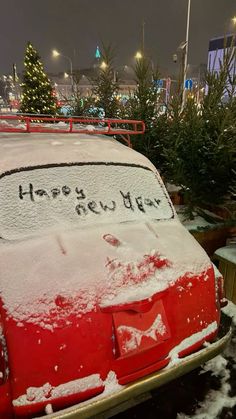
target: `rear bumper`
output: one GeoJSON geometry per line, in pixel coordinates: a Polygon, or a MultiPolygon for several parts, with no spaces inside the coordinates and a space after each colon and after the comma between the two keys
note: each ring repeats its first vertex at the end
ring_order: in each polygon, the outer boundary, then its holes
{"type": "Polygon", "coordinates": [[[223,351],[231,337],[231,319],[222,312],[220,327],[216,339],[206,347],[184,358],[177,364],[163,369],[142,378],[128,385],[126,385],[116,392],[111,394],[102,394],[94,398],[58,412],[46,416],[50,419],[75,419],[79,417],[81,419],[96,417],[101,413],[112,410],[115,407],[136,397],[148,392],[153,389],[161,386],[185,374],[198,367],[205,362],[216,356],[223,351]]]}

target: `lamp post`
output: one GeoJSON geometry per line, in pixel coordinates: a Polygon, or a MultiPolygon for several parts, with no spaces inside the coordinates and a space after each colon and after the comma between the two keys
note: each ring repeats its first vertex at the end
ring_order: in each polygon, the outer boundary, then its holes
{"type": "Polygon", "coordinates": [[[186,100],[186,93],[185,84],[187,76],[188,57],[189,36],[189,28],[190,16],[191,0],[188,0],[187,18],[186,31],[186,39],[184,63],[183,78],[183,87],[182,106],[182,110],[183,110],[186,100]]]}
{"type": "Polygon", "coordinates": [[[142,52],[144,56],[145,53],[145,23],[143,20],[142,25],[142,52]]]}
{"type": "MultiPolygon", "coordinates": [[[[72,62],[71,58],[61,53],[55,49],[52,52],[53,57],[57,58],[55,57],[61,56],[65,58],[69,61],[70,65],[70,71],[71,85],[72,93],[73,91],[73,69],[72,62]]],[[[67,74],[66,72],[65,74],[67,74]]]]}

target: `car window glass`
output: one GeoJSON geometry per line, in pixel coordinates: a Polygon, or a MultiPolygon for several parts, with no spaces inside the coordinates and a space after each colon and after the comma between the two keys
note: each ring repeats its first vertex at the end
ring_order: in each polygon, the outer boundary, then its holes
{"type": "Polygon", "coordinates": [[[0,235],[5,238],[18,238],[31,235],[53,228],[81,227],[94,224],[114,223],[152,219],[165,220],[173,217],[173,210],[166,193],[156,174],[146,167],[126,164],[102,163],[82,163],[60,164],[23,168],[4,173],[0,177],[0,235]]]}

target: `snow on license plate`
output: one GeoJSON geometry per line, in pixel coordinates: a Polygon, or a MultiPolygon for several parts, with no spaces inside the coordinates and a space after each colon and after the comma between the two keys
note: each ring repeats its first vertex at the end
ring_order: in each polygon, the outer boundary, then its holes
{"type": "Polygon", "coordinates": [[[132,311],[122,311],[113,313],[113,320],[115,328],[116,337],[121,357],[129,354],[132,352],[140,352],[159,344],[170,337],[170,332],[164,308],[162,301],[156,301],[148,312],[143,313],[132,311]]]}

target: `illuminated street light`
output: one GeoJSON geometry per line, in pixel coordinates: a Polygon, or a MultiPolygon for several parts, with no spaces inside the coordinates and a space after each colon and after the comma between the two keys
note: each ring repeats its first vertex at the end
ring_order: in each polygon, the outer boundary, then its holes
{"type": "MultiPolygon", "coordinates": [[[[73,90],[73,73],[72,62],[71,58],[59,52],[58,50],[54,49],[52,51],[52,56],[56,58],[57,57],[61,56],[67,59],[68,61],[69,59],[70,67],[70,72],[71,82],[72,92],[73,90]]],[[[65,73],[64,74],[65,78],[70,77],[69,76],[68,73],[65,73]],[[65,75],[66,74],[67,74],[67,77],[65,75]]]]}
{"type": "Polygon", "coordinates": [[[69,74],[66,72],[64,72],[64,77],[65,79],[69,77],[69,74]]]}
{"type": "Polygon", "coordinates": [[[135,55],[135,59],[139,60],[143,58],[143,56],[141,52],[139,50],[135,55]]]}
{"type": "Polygon", "coordinates": [[[106,62],[104,61],[103,61],[100,66],[101,69],[105,70],[108,66],[106,62]]]}
{"type": "Polygon", "coordinates": [[[53,57],[57,57],[61,54],[55,49],[53,49],[52,52],[53,57]]]}
{"type": "Polygon", "coordinates": [[[233,24],[236,25],[236,17],[235,15],[232,19],[233,24]]]}

